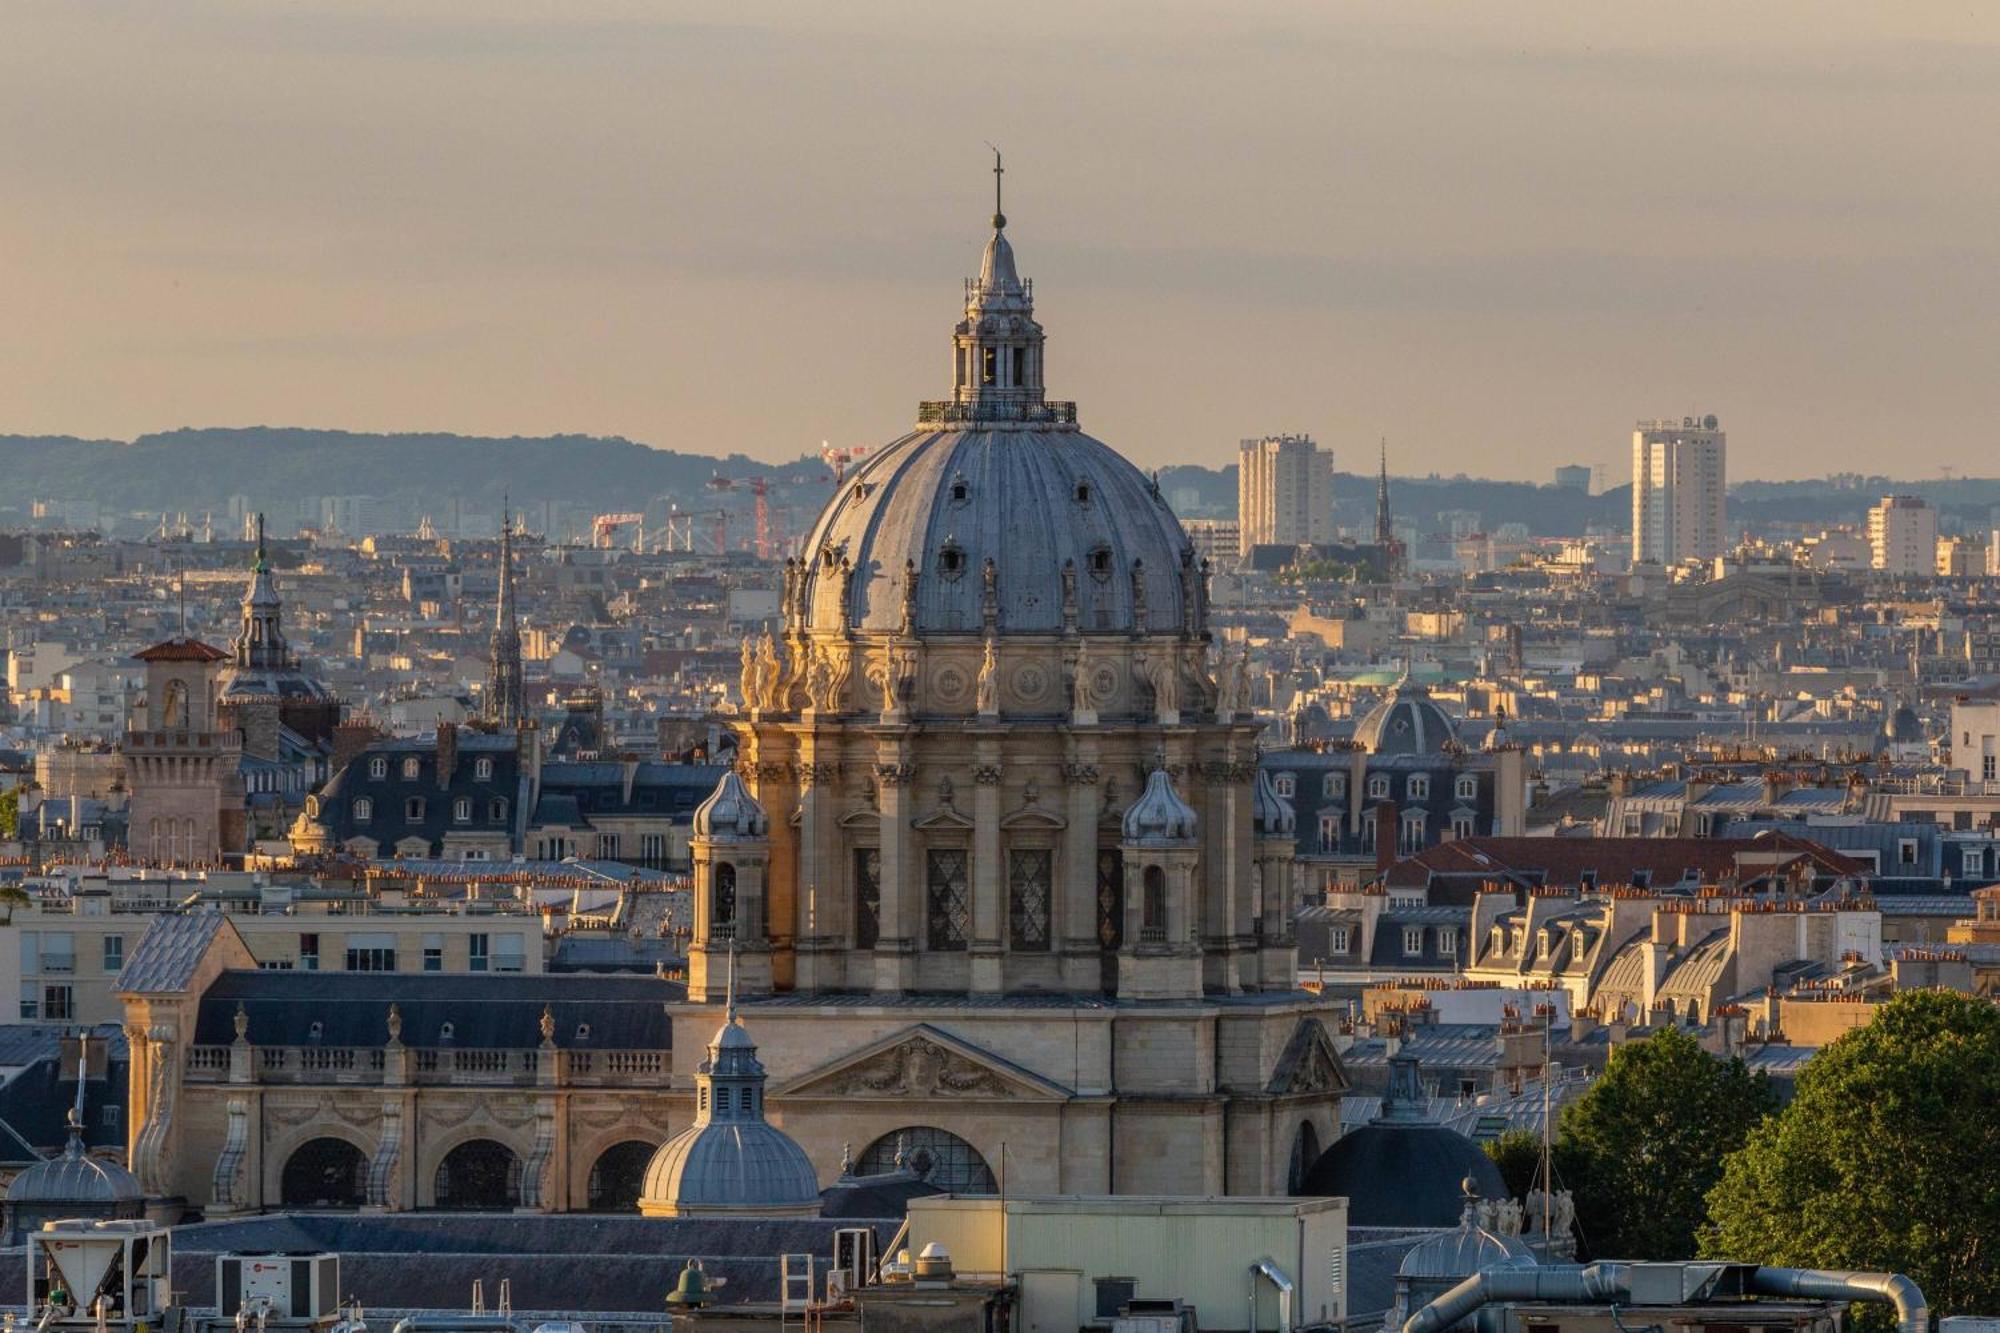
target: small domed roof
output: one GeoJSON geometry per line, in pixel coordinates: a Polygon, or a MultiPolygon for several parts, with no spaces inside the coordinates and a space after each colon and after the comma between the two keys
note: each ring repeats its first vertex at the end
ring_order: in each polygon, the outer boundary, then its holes
{"type": "Polygon", "coordinates": [[[1196,814],[1174,789],[1171,778],[1164,769],[1156,768],[1149,775],[1146,788],[1123,816],[1123,839],[1135,843],[1186,842],[1195,836],[1196,814]]]}
{"type": "Polygon", "coordinates": [[[769,815],[732,768],[723,774],[712,793],[696,810],[692,819],[693,836],[712,838],[762,838],[769,834],[769,815]]]}
{"type": "Polygon", "coordinates": [[[1883,731],[1884,738],[1892,743],[1905,744],[1923,743],[1926,739],[1922,723],[1915,711],[1906,704],[1898,707],[1887,718],[1883,731]]]}
{"type": "Polygon", "coordinates": [[[1253,800],[1253,822],[1257,832],[1265,836],[1286,837],[1294,835],[1296,828],[1296,816],[1292,805],[1279,794],[1269,772],[1260,766],[1258,770],[1253,800]]]}
{"type": "Polygon", "coordinates": [[[640,1199],[641,1211],[649,1216],[747,1213],[817,1216],[822,1201],[816,1172],[802,1146],[764,1119],[765,1072],[753,1041],[738,1018],[733,998],[733,958],[731,992],[724,1022],[708,1046],[708,1058],[696,1069],[697,1107],[695,1123],[658,1149],[648,1167],[640,1199]]]}
{"type": "Polygon", "coordinates": [[[1430,698],[1428,690],[1404,677],[1392,693],[1373,708],[1357,724],[1354,739],[1374,755],[1383,756],[1438,754],[1456,738],[1456,729],[1448,714],[1430,698]]]}
{"type": "Polygon", "coordinates": [[[1417,1244],[1405,1255],[1397,1275],[1407,1278],[1459,1280],[1489,1267],[1524,1267],[1537,1265],[1531,1250],[1517,1237],[1497,1233],[1478,1226],[1477,1213],[1480,1196],[1470,1176],[1462,1182],[1465,1203],[1458,1228],[1438,1233],[1417,1244]]]}
{"type": "Polygon", "coordinates": [[[143,1202],[144,1194],[135,1176],[122,1166],[89,1156],[84,1146],[79,1125],[72,1116],[69,1139],[62,1154],[31,1165],[14,1178],[6,1193],[7,1205],[72,1206],[92,1211],[117,1205],[143,1202]]]}
{"type": "Polygon", "coordinates": [[[1506,1186],[1496,1164],[1467,1135],[1424,1119],[1415,1057],[1400,1054],[1390,1058],[1390,1081],[1380,1113],[1370,1124],[1342,1135],[1313,1163],[1298,1193],[1305,1196],[1345,1196],[1349,1201],[1349,1225],[1399,1227],[1450,1227],[1460,1221],[1465,1181],[1482,1197],[1507,1198],[1506,1186]]]}

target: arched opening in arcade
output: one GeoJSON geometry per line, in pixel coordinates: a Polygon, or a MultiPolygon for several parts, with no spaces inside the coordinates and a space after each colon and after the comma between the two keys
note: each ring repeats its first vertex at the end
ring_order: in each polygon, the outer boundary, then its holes
{"type": "Polygon", "coordinates": [[[590,1211],[636,1213],[647,1170],[658,1145],[641,1141],[625,1141],[613,1145],[600,1154],[591,1168],[587,1186],[586,1206],[590,1211]]]}
{"type": "Polygon", "coordinates": [[[280,1182],[280,1204],[287,1209],[342,1209],[362,1207],[366,1200],[368,1160],[360,1148],[345,1140],[326,1136],[306,1141],[285,1161],[280,1182]]]}
{"type": "Polygon", "coordinates": [[[1287,1193],[1294,1196],[1299,1195],[1303,1189],[1308,1174],[1321,1153],[1320,1138],[1310,1121],[1301,1121],[1294,1135],[1288,1167],[1287,1193]]]}
{"type": "Polygon", "coordinates": [[[521,1199],[521,1160],[510,1148],[493,1140],[475,1139],[459,1145],[444,1157],[437,1169],[434,1181],[436,1206],[441,1209],[464,1210],[504,1210],[518,1207],[521,1199]]]}
{"type": "Polygon", "coordinates": [[[992,1194],[998,1192],[995,1175],[982,1155],[969,1143],[950,1132],[933,1127],[909,1126],[881,1136],[862,1153],[855,1170],[858,1175],[884,1174],[905,1165],[924,1181],[947,1192],[963,1194],[992,1194]]]}

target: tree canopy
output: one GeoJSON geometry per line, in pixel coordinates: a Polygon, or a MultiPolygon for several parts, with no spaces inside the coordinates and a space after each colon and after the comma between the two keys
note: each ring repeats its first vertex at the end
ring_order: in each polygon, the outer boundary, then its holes
{"type": "Polygon", "coordinates": [[[1985,1313],[2000,1308],[2000,1008],[1985,1000],[1952,992],[1903,992],[1882,1007],[1871,1022],[1828,1045],[1800,1072],[1796,1100],[1780,1115],[1762,1125],[1730,1160],[1709,1199],[1712,1222],[1701,1238],[1706,1254],[1762,1264],[1902,1272],[1917,1281],[1939,1314],[1985,1313]]]}
{"type": "Polygon", "coordinates": [[[1650,1260],[1685,1259],[1695,1255],[1698,1230],[1706,1219],[1706,1197],[1722,1174],[1723,1161],[1777,1105],[1766,1079],[1736,1058],[1721,1061],[1707,1053],[1693,1036],[1674,1027],[1614,1051],[1603,1075],[1561,1114],[1556,1160],[1557,1183],[1573,1191],[1582,1246],[1593,1256],[1650,1260]]]}

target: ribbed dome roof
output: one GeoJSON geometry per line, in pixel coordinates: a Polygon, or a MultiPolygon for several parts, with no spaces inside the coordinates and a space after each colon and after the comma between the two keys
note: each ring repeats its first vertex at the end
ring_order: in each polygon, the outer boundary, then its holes
{"type": "Polygon", "coordinates": [[[736,1016],[732,991],[725,1021],[709,1044],[708,1057],[697,1069],[697,1120],[657,1150],[648,1167],[640,1198],[641,1211],[651,1216],[741,1212],[816,1215],[821,1202],[817,1174],[804,1150],[784,1132],[765,1122],[763,1098],[766,1073],[756,1055],[756,1045],[736,1016]]]}
{"type": "Polygon", "coordinates": [[[68,1142],[60,1156],[33,1164],[14,1178],[5,1195],[9,1205],[74,1205],[94,1208],[142,1201],[145,1196],[134,1174],[119,1165],[90,1157],[74,1124],[68,1142]]]}
{"type": "Polygon", "coordinates": [[[1368,712],[1357,725],[1354,738],[1372,754],[1385,756],[1434,754],[1442,752],[1446,744],[1456,741],[1456,729],[1448,714],[1430,698],[1427,689],[1404,678],[1390,695],[1368,712]]]}
{"type": "Polygon", "coordinates": [[[989,560],[1000,633],[1050,633],[1064,628],[1064,567],[1072,569],[1080,630],[1170,633],[1182,630],[1194,553],[1176,517],[1145,475],[1112,448],[1078,431],[1007,430],[919,431],[896,440],[875,454],[828,503],[806,548],[806,603],[812,628],[893,632],[904,628],[907,571],[915,571],[914,632],[980,632],[989,560]]]}
{"type": "Polygon", "coordinates": [[[1279,794],[1268,771],[1259,766],[1253,798],[1253,822],[1258,833],[1268,836],[1291,837],[1296,831],[1296,815],[1291,803],[1279,794]]]}
{"type": "Polygon", "coordinates": [[[1537,1265],[1531,1250],[1518,1237],[1505,1235],[1479,1227],[1477,1220],[1478,1193],[1470,1177],[1461,1183],[1465,1196],[1459,1227],[1425,1239],[1406,1253],[1398,1271],[1400,1277],[1449,1280],[1463,1279],[1487,1267],[1520,1267],[1537,1265]]]}
{"type": "Polygon", "coordinates": [[[769,819],[765,809],[750,792],[734,769],[724,772],[711,795],[698,807],[692,818],[692,832],[695,836],[713,838],[762,838],[769,834],[769,819]]]}
{"type": "Polygon", "coordinates": [[[1162,768],[1152,770],[1143,793],[1124,814],[1122,830],[1125,842],[1137,843],[1186,842],[1195,836],[1196,814],[1174,789],[1170,776],[1162,768]]]}

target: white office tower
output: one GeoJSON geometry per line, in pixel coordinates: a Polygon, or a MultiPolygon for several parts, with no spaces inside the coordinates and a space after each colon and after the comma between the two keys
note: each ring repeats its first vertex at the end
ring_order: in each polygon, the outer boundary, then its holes
{"type": "Polygon", "coordinates": [[[1241,553],[1246,554],[1256,545],[1326,543],[1334,540],[1333,456],[1304,435],[1281,435],[1241,441],[1239,453],[1239,536],[1241,553]]]}
{"type": "Polygon", "coordinates": [[[1880,503],[1869,510],[1868,525],[1873,569],[1897,576],[1930,576],[1935,572],[1938,535],[1938,514],[1919,496],[1897,495],[1884,497],[1880,503]]]}
{"type": "Polygon", "coordinates": [[[1725,539],[1726,436],[1714,415],[1638,422],[1633,437],[1633,562],[1669,565],[1691,559],[1710,560],[1724,553],[1725,539]]]}

